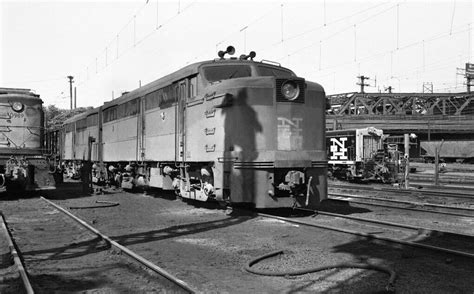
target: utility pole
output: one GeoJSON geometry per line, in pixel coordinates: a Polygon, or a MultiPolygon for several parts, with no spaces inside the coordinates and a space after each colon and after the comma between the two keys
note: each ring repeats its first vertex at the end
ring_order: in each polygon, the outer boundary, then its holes
{"type": "Polygon", "coordinates": [[[444,144],[444,140],[443,138],[441,142],[439,145],[435,146],[435,159],[434,178],[434,182],[435,186],[438,186],[439,184],[439,157],[442,146],[444,144]]]}
{"type": "Polygon", "coordinates": [[[405,166],[404,177],[405,189],[409,189],[409,157],[410,139],[409,134],[404,134],[404,152],[405,166]]]}
{"type": "Polygon", "coordinates": [[[370,79],[370,78],[362,75],[357,77],[360,79],[360,83],[358,83],[356,84],[361,86],[361,88],[360,92],[363,93],[364,93],[364,86],[369,86],[369,84],[364,83],[364,81],[370,79]]]}
{"type": "Polygon", "coordinates": [[[474,64],[472,63],[466,63],[465,73],[467,89],[467,93],[471,93],[471,85],[472,87],[471,81],[474,80],[474,64]]]}
{"type": "Polygon", "coordinates": [[[77,107],[77,103],[76,105],[77,99],[77,89],[78,88],[74,87],[74,109],[78,108],[77,107]]]}
{"type": "Polygon", "coordinates": [[[74,77],[72,76],[67,76],[68,80],[69,78],[70,88],[70,108],[72,111],[73,107],[73,98],[72,85],[74,77]]]}

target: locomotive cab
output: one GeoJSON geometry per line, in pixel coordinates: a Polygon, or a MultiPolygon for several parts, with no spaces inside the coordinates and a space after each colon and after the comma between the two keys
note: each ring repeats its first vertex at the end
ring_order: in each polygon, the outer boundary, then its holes
{"type": "MultiPolygon", "coordinates": [[[[274,63],[240,59],[219,59],[202,65],[199,70],[202,84],[197,96],[203,97],[199,104],[189,103],[177,113],[185,112],[185,120],[193,123],[186,126],[184,144],[184,149],[187,157],[209,158],[211,169],[213,198],[238,203],[253,203],[257,208],[278,207],[316,207],[326,194],[326,170],[327,166],[324,147],[324,126],[325,94],[321,86],[298,77],[292,71],[274,63]],[[195,135],[203,132],[198,129],[204,129],[204,136],[195,135]],[[193,142],[198,144],[193,146],[187,142],[193,142]],[[206,115],[202,116],[203,108],[206,115]]],[[[180,190],[181,194],[189,190],[184,183],[180,190]]],[[[196,171],[206,167],[201,165],[196,171]]]]}
{"type": "Polygon", "coordinates": [[[54,188],[55,183],[53,178],[49,172],[50,168],[49,161],[44,157],[43,152],[44,113],[42,107],[42,101],[37,94],[33,93],[28,89],[0,88],[0,118],[1,122],[0,129],[0,170],[1,176],[0,186],[6,186],[6,190],[34,190],[48,188],[54,188]]]}

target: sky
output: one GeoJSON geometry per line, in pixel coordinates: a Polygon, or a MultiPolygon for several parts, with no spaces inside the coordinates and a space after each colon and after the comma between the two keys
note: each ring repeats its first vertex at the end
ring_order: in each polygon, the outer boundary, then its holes
{"type": "Polygon", "coordinates": [[[278,1],[156,0],[124,1],[103,0],[97,1],[12,1],[0,0],[0,87],[30,88],[41,96],[45,104],[67,109],[70,107],[70,92],[68,76],[73,76],[77,95],[77,107],[98,106],[140,86],[151,82],[188,64],[217,57],[217,52],[232,44],[236,49],[236,56],[254,50],[257,54],[256,60],[271,60],[291,69],[299,76],[321,84],[329,94],[359,91],[358,76],[368,76],[366,92],[382,92],[391,85],[395,92],[422,92],[424,87],[432,87],[434,92],[464,92],[466,88],[462,70],[467,62],[474,62],[474,6],[470,0],[421,1],[403,0],[369,1],[331,1],[327,0],[307,1],[278,1]]]}

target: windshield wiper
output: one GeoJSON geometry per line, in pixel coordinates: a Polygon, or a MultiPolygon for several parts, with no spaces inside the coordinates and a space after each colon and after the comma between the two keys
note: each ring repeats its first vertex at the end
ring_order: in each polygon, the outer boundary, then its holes
{"type": "Polygon", "coordinates": [[[229,77],[226,78],[229,79],[233,78],[233,77],[238,71],[239,70],[235,70],[229,77]]]}

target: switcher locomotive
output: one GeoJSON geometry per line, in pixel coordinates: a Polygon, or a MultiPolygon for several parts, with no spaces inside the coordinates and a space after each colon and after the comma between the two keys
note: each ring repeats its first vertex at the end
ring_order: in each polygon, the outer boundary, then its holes
{"type": "Polygon", "coordinates": [[[388,136],[384,135],[383,130],[372,127],[358,129],[332,130],[326,132],[328,163],[328,176],[346,180],[365,181],[378,181],[390,183],[398,180],[400,154],[387,140],[388,136]]]}
{"type": "Polygon", "coordinates": [[[44,156],[43,142],[44,126],[44,114],[42,106],[43,102],[38,95],[32,92],[28,89],[6,88],[0,88],[0,186],[4,187],[8,190],[19,190],[21,191],[54,188],[55,182],[50,167],[50,162],[48,158],[44,156]]]}
{"type": "Polygon", "coordinates": [[[327,162],[325,146],[325,112],[326,102],[324,89],[318,84],[297,76],[290,70],[272,62],[254,61],[255,52],[235,58],[226,58],[226,54],[232,55],[235,49],[230,45],[226,51],[220,51],[217,59],[192,64],[86,112],[66,121],[62,130],[60,153],[62,161],[78,164],[89,160],[93,165],[93,178],[120,179],[120,184],[123,188],[152,187],[175,191],[180,197],[202,201],[213,200],[235,204],[250,204],[257,208],[286,207],[315,208],[327,195],[327,162]]]}

